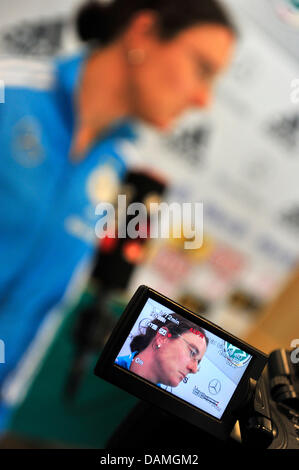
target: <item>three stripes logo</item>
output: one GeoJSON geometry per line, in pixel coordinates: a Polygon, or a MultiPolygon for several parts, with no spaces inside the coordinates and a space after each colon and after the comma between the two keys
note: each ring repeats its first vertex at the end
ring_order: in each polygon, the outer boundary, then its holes
{"type": "Polygon", "coordinates": [[[5,345],[4,341],[0,339],[0,364],[6,363],[5,362],[5,345]]]}
{"type": "Polygon", "coordinates": [[[0,104],[6,103],[5,102],[5,84],[3,80],[0,80],[0,104]]]}

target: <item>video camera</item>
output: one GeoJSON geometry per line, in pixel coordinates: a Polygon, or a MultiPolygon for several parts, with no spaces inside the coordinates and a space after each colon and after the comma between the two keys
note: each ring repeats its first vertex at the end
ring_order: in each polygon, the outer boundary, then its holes
{"type": "Polygon", "coordinates": [[[141,443],[140,436],[156,436],[146,443],[154,447],[190,447],[201,432],[201,442],[218,445],[221,440],[236,446],[238,441],[231,438],[239,427],[242,445],[257,448],[299,448],[299,390],[298,367],[291,362],[289,352],[282,350],[275,351],[268,356],[225,331],[218,326],[146,286],[140,286],[130,301],[110,337],[96,365],[95,374],[143,400],[133,411],[111,440],[110,446],[134,447],[141,443]],[[173,432],[179,427],[180,433],[173,432]]]}

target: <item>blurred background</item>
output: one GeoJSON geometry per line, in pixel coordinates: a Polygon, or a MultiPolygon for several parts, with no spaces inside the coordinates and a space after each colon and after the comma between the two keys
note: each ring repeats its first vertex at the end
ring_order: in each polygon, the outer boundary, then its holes
{"type": "MultiPolygon", "coordinates": [[[[146,202],[149,194],[170,202],[198,201],[204,203],[204,244],[199,250],[184,250],[184,239],[142,241],[104,240],[83,293],[70,308],[66,307],[47,327],[41,340],[22,367],[22,375],[4,389],[4,398],[14,409],[13,419],[1,443],[2,447],[58,447],[102,448],[110,435],[137,401],[132,397],[92,376],[93,366],[110,332],[131,295],[141,283],[148,285],[204,316],[267,353],[278,347],[290,347],[291,341],[299,336],[299,191],[298,186],[299,164],[299,103],[292,98],[292,82],[299,77],[299,2],[294,0],[226,0],[233,13],[240,31],[240,38],[233,64],[219,83],[213,105],[209,112],[192,112],[185,116],[170,134],[162,135],[140,124],[140,137],[136,143],[124,143],[122,151],[129,163],[130,170],[124,183],[124,190],[133,195],[131,200],[146,202]]],[[[76,0],[53,0],[45,4],[35,0],[2,0],[0,7],[0,55],[39,57],[46,60],[54,56],[75,54],[82,47],[73,30],[74,11],[83,2],[76,0]]]]}

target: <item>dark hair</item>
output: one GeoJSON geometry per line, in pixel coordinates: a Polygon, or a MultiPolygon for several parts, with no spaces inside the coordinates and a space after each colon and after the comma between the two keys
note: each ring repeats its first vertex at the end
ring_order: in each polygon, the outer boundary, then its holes
{"type": "MultiPolygon", "coordinates": [[[[160,327],[167,328],[171,335],[171,339],[175,339],[188,331],[192,328],[194,328],[204,336],[207,346],[209,342],[204,330],[202,328],[198,327],[192,322],[186,319],[175,313],[171,313],[173,321],[166,319],[166,322],[156,319],[150,322],[153,324],[157,325],[157,331],[150,326],[145,327],[145,333],[140,332],[140,334],[135,336],[132,340],[130,344],[131,351],[132,353],[136,351],[139,353],[145,349],[149,345],[156,335],[160,327]],[[179,324],[175,323],[177,320],[179,324]]],[[[139,326],[139,330],[141,331],[142,326],[139,326]]]]}
{"type": "Polygon", "coordinates": [[[108,2],[97,0],[90,0],[82,6],[77,15],[77,30],[80,37],[83,41],[95,41],[104,45],[108,44],[121,34],[129,24],[130,21],[137,12],[144,10],[149,10],[155,12],[158,18],[158,32],[161,39],[170,39],[184,29],[192,26],[196,24],[204,24],[211,23],[223,26],[231,30],[234,35],[237,35],[237,30],[225,9],[215,0],[112,0],[108,2]]]}

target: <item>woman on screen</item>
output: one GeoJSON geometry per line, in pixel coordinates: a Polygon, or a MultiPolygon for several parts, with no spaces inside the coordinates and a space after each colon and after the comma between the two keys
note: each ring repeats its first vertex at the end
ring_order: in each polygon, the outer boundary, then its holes
{"type": "Polygon", "coordinates": [[[208,340],[204,331],[191,322],[176,314],[171,314],[171,321],[168,314],[165,318],[165,323],[157,319],[149,323],[144,332],[140,331],[140,333],[133,338],[130,344],[131,355],[119,357],[115,360],[117,364],[146,379],[158,385],[162,384],[174,387],[178,386],[183,379],[190,373],[194,374],[198,372],[199,364],[206,351],[208,340]]]}

